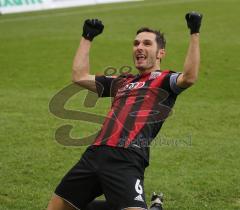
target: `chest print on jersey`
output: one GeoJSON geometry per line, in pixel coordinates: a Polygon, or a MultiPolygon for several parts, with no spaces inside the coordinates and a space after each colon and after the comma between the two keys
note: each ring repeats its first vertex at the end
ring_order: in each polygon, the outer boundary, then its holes
{"type": "Polygon", "coordinates": [[[137,89],[144,87],[145,83],[146,82],[133,82],[135,83],[130,83],[125,86],[124,89],[124,90],[128,90],[137,89]]]}
{"type": "Polygon", "coordinates": [[[132,83],[128,83],[122,87],[118,89],[116,96],[120,96],[125,95],[126,91],[131,90],[136,90],[144,87],[145,86],[145,82],[134,82],[132,83]]]}

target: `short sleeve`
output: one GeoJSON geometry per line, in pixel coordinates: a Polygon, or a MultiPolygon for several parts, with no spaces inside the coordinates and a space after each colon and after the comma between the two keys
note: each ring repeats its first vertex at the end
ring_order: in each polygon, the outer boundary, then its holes
{"type": "Polygon", "coordinates": [[[97,93],[99,97],[110,97],[111,95],[112,90],[111,92],[111,90],[113,81],[115,78],[116,77],[108,76],[95,76],[95,81],[96,85],[97,93]]]}
{"type": "Polygon", "coordinates": [[[173,93],[178,95],[179,94],[185,90],[185,88],[180,88],[182,87],[177,86],[177,78],[182,74],[180,73],[172,73],[169,78],[169,84],[170,88],[173,93]]]}

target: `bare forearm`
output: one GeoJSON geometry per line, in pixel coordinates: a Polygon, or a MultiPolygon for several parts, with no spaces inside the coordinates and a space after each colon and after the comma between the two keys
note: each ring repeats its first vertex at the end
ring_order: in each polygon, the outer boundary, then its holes
{"type": "Polygon", "coordinates": [[[187,22],[187,25],[190,30],[190,41],[187,53],[184,64],[183,72],[177,79],[177,85],[182,88],[186,88],[189,87],[195,83],[198,77],[199,68],[200,62],[200,43],[199,38],[200,34],[199,34],[202,18],[202,14],[193,11],[193,12],[186,13],[185,18],[187,22]]]}
{"type": "Polygon", "coordinates": [[[72,80],[74,83],[79,85],[91,91],[96,92],[97,92],[96,83],[95,79],[96,79],[95,75],[91,75],[90,72],[89,56],[91,45],[92,42],[94,38],[103,32],[104,26],[100,20],[96,19],[88,19],[84,21],[82,37],[80,44],[73,61],[72,72],[72,80]]]}
{"type": "Polygon", "coordinates": [[[192,84],[197,80],[198,76],[200,61],[200,54],[199,37],[199,33],[197,33],[191,35],[190,40],[188,51],[186,56],[184,64],[183,79],[184,80],[191,85],[192,84]]]}
{"type": "Polygon", "coordinates": [[[91,46],[91,42],[90,41],[85,39],[86,38],[82,38],[80,42],[79,48],[78,48],[75,56],[73,61],[72,72],[72,79],[73,81],[77,81],[86,76],[90,74],[89,54],[91,46]]]}

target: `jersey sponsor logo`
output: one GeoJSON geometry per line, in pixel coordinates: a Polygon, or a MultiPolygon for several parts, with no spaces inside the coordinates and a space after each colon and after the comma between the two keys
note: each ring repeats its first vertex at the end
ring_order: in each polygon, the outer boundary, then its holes
{"type": "Polygon", "coordinates": [[[126,85],[126,86],[119,90],[122,91],[127,90],[138,89],[144,87],[145,83],[146,82],[137,82],[133,83],[130,83],[126,85]]]}

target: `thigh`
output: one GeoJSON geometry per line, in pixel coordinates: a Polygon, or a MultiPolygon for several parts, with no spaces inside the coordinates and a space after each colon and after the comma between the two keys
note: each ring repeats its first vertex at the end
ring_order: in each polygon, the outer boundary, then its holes
{"type": "Polygon", "coordinates": [[[53,195],[48,205],[47,210],[76,210],[76,208],[66,201],[60,197],[56,195],[53,195]]]}
{"type": "Polygon", "coordinates": [[[147,206],[145,201],[144,184],[144,171],[143,162],[141,158],[135,154],[128,151],[122,150],[114,149],[114,151],[109,153],[109,157],[104,162],[105,166],[101,171],[101,183],[104,195],[109,203],[114,209],[119,210],[130,208],[134,208],[147,209],[147,206]]]}
{"type": "Polygon", "coordinates": [[[103,187],[103,191],[106,198],[110,205],[114,207],[114,209],[119,210],[130,208],[134,208],[147,209],[147,207],[145,199],[144,184],[143,179],[140,177],[129,174],[128,174],[127,170],[124,175],[121,173],[115,172],[115,174],[110,176],[107,179],[106,175],[102,180],[104,181],[103,187]]]}
{"type": "Polygon", "coordinates": [[[95,164],[95,158],[94,151],[88,149],[84,154],[81,159],[65,176],[55,190],[55,194],[57,195],[72,205],[80,209],[87,205],[90,202],[97,197],[102,194],[102,189],[94,166],[95,164]]]}
{"type": "Polygon", "coordinates": [[[88,204],[86,208],[82,209],[83,210],[113,210],[109,204],[104,200],[95,200],[93,201],[89,204],[88,204]]]}

